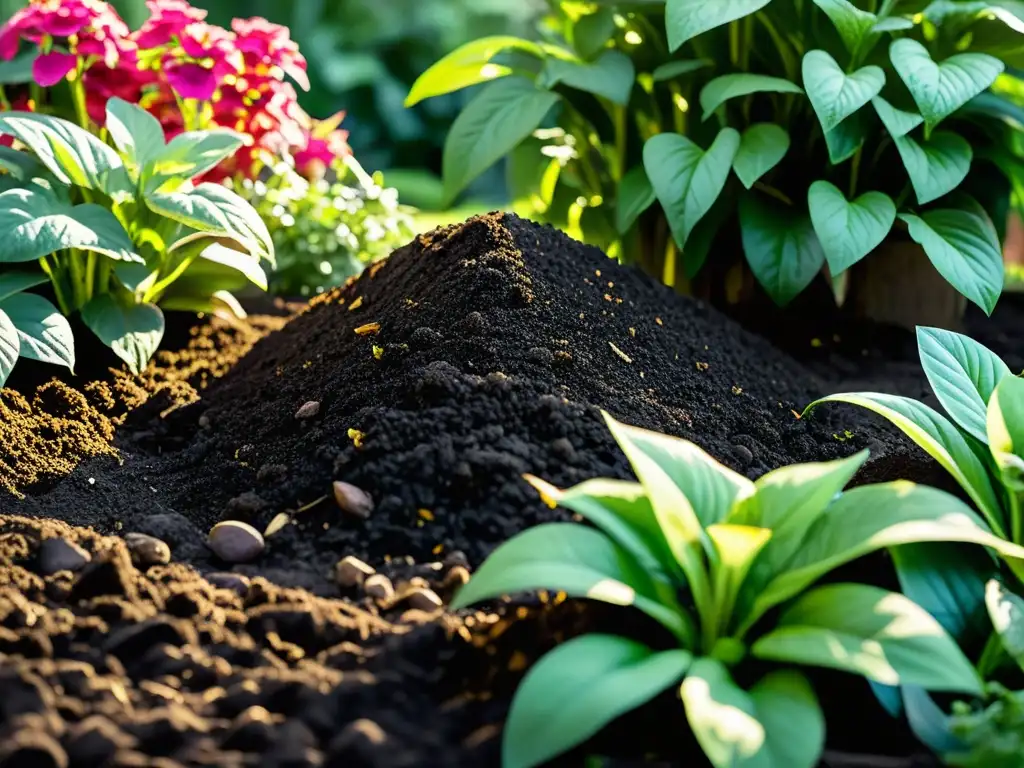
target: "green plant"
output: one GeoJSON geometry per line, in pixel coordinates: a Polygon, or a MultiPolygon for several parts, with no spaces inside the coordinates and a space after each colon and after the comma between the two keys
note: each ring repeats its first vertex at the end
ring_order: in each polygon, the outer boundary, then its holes
{"type": "Polygon", "coordinates": [[[901,481],[841,491],[867,458],[867,451],[839,461],[784,467],[752,482],[721,465],[689,442],[626,426],[605,418],[640,482],[598,479],[561,491],[533,477],[527,478],[551,505],[558,504],[582,516],[597,529],[570,523],[543,524],[516,536],[494,552],[452,602],[454,609],[507,594],[544,588],[618,605],[631,605],[652,617],[671,633],[673,647],[663,651],[624,637],[594,633],[563,643],[532,667],[516,694],[506,726],[503,751],[505,768],[532,767],[588,739],[607,723],[680,681],[681,700],[696,738],[713,765],[809,768],[817,763],[825,737],[821,711],[807,679],[791,665],[821,666],[852,672],[882,683],[919,685],[929,689],[981,693],[978,674],[936,620],[904,596],[863,584],[813,585],[836,567],[876,550],[919,541],[969,542],[994,548],[1006,557],[1021,558],[1024,550],[994,535],[969,507],[942,491],[901,481]],[[748,678],[751,661],[781,664],[747,689],[737,684],[736,671],[748,678]]]}
{"type": "Polygon", "coordinates": [[[396,190],[384,187],[384,177],[379,172],[370,177],[350,154],[336,164],[341,173],[334,179],[306,180],[288,159],[281,159],[255,182],[246,179],[229,181],[230,186],[252,204],[268,226],[276,250],[276,268],[270,275],[270,290],[279,295],[308,296],[340,284],[369,264],[387,256],[393,250],[409,242],[414,237],[412,211],[399,204],[396,190]]]}
{"type": "Polygon", "coordinates": [[[242,137],[228,130],[182,132],[166,145],[160,122],[140,108],[114,97],[107,102],[106,132],[115,146],[110,146],[86,130],[60,118],[28,112],[0,112],[0,132],[15,138],[25,149],[2,148],[0,164],[7,171],[0,179],[0,265],[38,263],[38,271],[0,270],[0,279],[10,293],[0,304],[0,344],[0,384],[8,376],[18,355],[74,366],[71,327],[46,300],[23,291],[47,281],[65,318],[79,311],[82,322],[135,371],[139,371],[155,351],[163,335],[164,319],[158,305],[211,312],[223,307],[240,310],[224,286],[252,281],[265,289],[267,281],[259,261],[273,262],[273,244],[265,225],[249,204],[219,183],[192,184],[191,179],[217,165],[241,147],[242,137]]]}
{"type": "Polygon", "coordinates": [[[712,250],[732,254],[741,249],[751,273],[778,305],[787,305],[826,268],[842,298],[847,274],[887,239],[902,236],[920,244],[939,273],[967,298],[990,313],[1002,289],[1003,273],[996,223],[1002,224],[1012,189],[1024,189],[1020,70],[1004,71],[1004,62],[1022,65],[1020,4],[907,0],[674,0],[633,3],[583,3],[553,0],[545,44],[507,36],[481,39],[460,48],[427,70],[411,89],[408,104],[486,82],[453,124],[445,146],[444,176],[449,198],[497,160],[510,157],[509,185],[519,206],[683,288],[703,270],[712,250]]]}

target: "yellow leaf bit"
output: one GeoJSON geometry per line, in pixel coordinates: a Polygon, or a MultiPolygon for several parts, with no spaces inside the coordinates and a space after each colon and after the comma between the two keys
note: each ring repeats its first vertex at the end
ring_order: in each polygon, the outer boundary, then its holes
{"type": "Polygon", "coordinates": [[[354,447],[358,448],[362,448],[365,435],[362,431],[352,428],[350,428],[347,433],[348,437],[352,440],[354,447]]]}
{"type": "Polygon", "coordinates": [[[384,350],[381,346],[373,345],[372,350],[373,357],[377,360],[381,360],[384,354],[384,350]]]}
{"type": "Polygon", "coordinates": [[[372,322],[357,327],[353,330],[358,336],[376,335],[380,330],[380,324],[376,322],[372,322]]]}
{"type": "Polygon", "coordinates": [[[356,298],[348,308],[348,311],[353,311],[361,307],[363,303],[363,297],[361,296],[356,298]]]}

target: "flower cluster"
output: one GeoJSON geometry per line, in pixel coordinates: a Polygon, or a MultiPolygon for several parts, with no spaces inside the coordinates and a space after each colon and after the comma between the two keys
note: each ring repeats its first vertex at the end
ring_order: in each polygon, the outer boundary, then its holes
{"type": "Polygon", "coordinates": [[[103,0],[33,0],[0,28],[0,59],[11,60],[24,40],[40,48],[32,73],[37,84],[48,88],[68,78],[82,92],[88,117],[98,125],[102,124],[108,99],[115,96],[137,103],[159,119],[169,139],[185,130],[216,127],[230,128],[248,137],[246,145],[236,156],[207,174],[206,180],[219,180],[235,174],[254,179],[260,167],[285,154],[296,155],[299,168],[315,173],[348,154],[347,134],[335,126],[327,134],[301,109],[293,82],[308,90],[305,60],[286,28],[261,18],[235,19],[229,30],[205,22],[206,11],[192,7],[186,0],[146,0],[151,17],[133,33],[103,0]]]}

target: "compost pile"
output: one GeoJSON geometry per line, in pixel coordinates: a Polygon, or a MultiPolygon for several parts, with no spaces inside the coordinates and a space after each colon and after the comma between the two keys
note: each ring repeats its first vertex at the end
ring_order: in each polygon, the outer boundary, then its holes
{"type": "Polygon", "coordinates": [[[282,329],[266,336],[203,391],[130,412],[116,433],[117,457],[102,455],[110,435],[104,422],[89,435],[91,459],[44,493],[0,497],[0,652],[26,658],[0,668],[0,739],[31,765],[244,765],[338,765],[496,765],[501,721],[516,681],[532,658],[597,614],[539,599],[460,618],[445,616],[414,596],[429,587],[445,600],[495,546],[526,527],[567,516],[544,505],[521,477],[530,472],[563,487],[597,476],[629,478],[628,466],[605,429],[601,409],[624,422],[686,437],[750,478],[784,464],[840,457],[869,446],[874,457],[858,481],[929,475],[932,467],[891,430],[861,411],[825,409],[809,420],[797,416],[807,402],[838,387],[709,309],[555,231],[501,213],[422,236],[349,284],[316,299],[282,329]],[[205,533],[220,520],[247,521],[261,530],[284,512],[289,523],[269,537],[259,559],[230,569],[205,547],[205,533]],[[335,564],[347,555],[362,559],[392,580],[397,593],[380,599],[336,580],[335,564]],[[134,564],[119,533],[157,535],[173,550],[170,565],[134,564]],[[339,479],[369,494],[374,505],[367,515],[347,515],[335,505],[331,484],[339,479]],[[68,544],[73,569],[51,570],[52,540],[68,544]]]}

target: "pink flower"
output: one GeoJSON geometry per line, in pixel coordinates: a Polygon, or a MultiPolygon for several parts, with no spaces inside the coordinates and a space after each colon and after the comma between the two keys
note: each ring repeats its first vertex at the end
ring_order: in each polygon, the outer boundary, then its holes
{"type": "Polygon", "coordinates": [[[307,62],[286,27],[272,23],[261,17],[254,17],[249,19],[235,19],[232,23],[232,28],[238,36],[237,47],[245,55],[246,70],[258,76],[272,75],[272,68],[277,67],[298,83],[303,90],[309,90],[310,85],[307,74],[307,62]]]}
{"type": "Polygon", "coordinates": [[[240,51],[236,48],[234,35],[220,28],[200,22],[195,22],[180,30],[178,37],[180,45],[167,51],[162,60],[163,68],[169,83],[182,97],[207,101],[212,99],[217,90],[227,78],[241,73],[245,62],[240,51]]]}
{"type": "Polygon", "coordinates": [[[146,4],[151,13],[150,17],[132,37],[141,50],[147,50],[168,45],[191,23],[204,21],[208,12],[193,7],[185,0],[147,0],[146,4]]]}
{"type": "Polygon", "coordinates": [[[296,168],[300,174],[307,178],[321,178],[327,169],[337,161],[351,154],[347,140],[349,132],[337,127],[345,117],[343,111],[333,117],[322,121],[315,121],[312,129],[307,135],[304,148],[294,153],[296,168]]]}
{"type": "Polygon", "coordinates": [[[49,87],[55,85],[63,80],[67,74],[76,68],[78,59],[75,55],[63,53],[58,51],[52,51],[48,53],[39,55],[33,63],[32,71],[34,82],[43,87],[49,87]]]}

